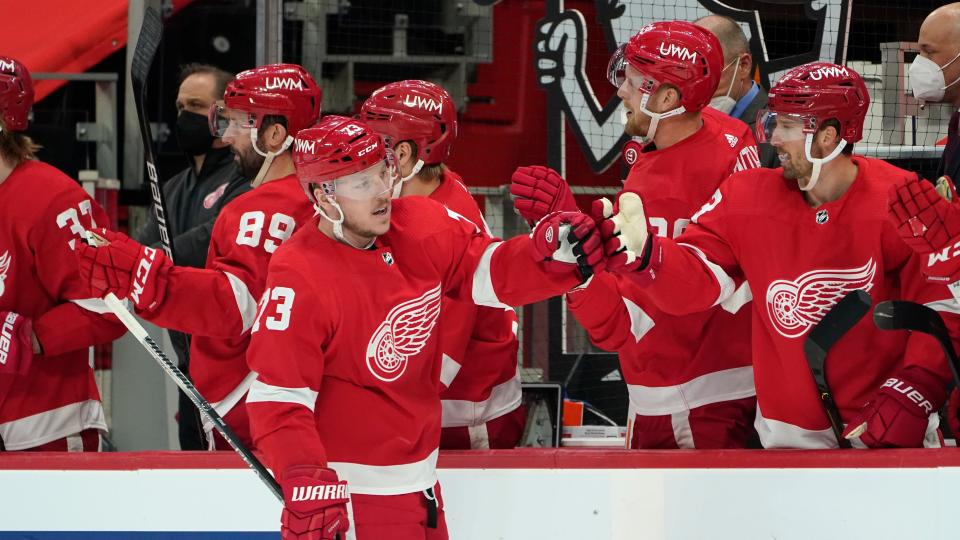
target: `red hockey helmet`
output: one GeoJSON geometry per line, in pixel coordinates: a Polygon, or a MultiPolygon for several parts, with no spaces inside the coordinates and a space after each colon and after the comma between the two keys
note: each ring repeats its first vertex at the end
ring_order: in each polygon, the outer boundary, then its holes
{"type": "Polygon", "coordinates": [[[457,114],[455,104],[447,91],[438,85],[422,80],[405,80],[388,84],[375,91],[363,104],[360,116],[367,124],[383,136],[390,147],[400,142],[409,140],[416,144],[419,157],[426,165],[442,163],[450,155],[452,143],[457,134],[457,114]]]}
{"type": "Polygon", "coordinates": [[[29,115],[34,99],[34,92],[31,77],[26,67],[18,61],[10,57],[0,55],[0,112],[5,128],[10,131],[24,131],[27,127],[29,115]]]}
{"type": "Polygon", "coordinates": [[[840,137],[851,144],[862,139],[863,124],[870,101],[869,93],[860,75],[852,68],[824,62],[813,62],[796,67],[781,77],[770,90],[767,109],[759,112],[756,125],[758,142],[764,142],[770,139],[776,124],[776,115],[789,115],[797,129],[799,137],[815,133],[825,120],[836,119],[840,124],[840,137]]]}
{"type": "Polygon", "coordinates": [[[293,146],[293,159],[297,175],[310,199],[316,203],[310,184],[317,185],[328,195],[340,195],[358,199],[375,196],[392,187],[396,174],[391,152],[387,149],[382,138],[363,121],[340,116],[331,115],[323,118],[317,125],[300,131],[295,138],[293,146]],[[384,164],[385,168],[365,175],[363,179],[369,180],[373,178],[374,182],[353,182],[359,173],[365,173],[379,164],[384,164]],[[350,184],[345,192],[343,184],[350,184]]]}
{"type": "Polygon", "coordinates": [[[211,108],[210,121],[211,132],[216,136],[223,136],[231,122],[245,128],[260,128],[264,116],[275,115],[285,117],[287,133],[293,137],[302,129],[314,125],[320,117],[322,94],[321,90],[309,73],[301,66],[293,64],[272,64],[241,72],[226,86],[223,99],[211,108]]]}
{"type": "Polygon", "coordinates": [[[644,83],[637,86],[641,91],[652,94],[664,83],[675,86],[681,94],[681,105],[688,111],[699,111],[709,103],[719,83],[724,65],[722,50],[718,39],[706,29],[685,21],[663,21],[646,25],[615,52],[608,65],[608,78],[613,85],[620,88],[625,78],[625,70],[627,63],[644,76],[644,83]]]}

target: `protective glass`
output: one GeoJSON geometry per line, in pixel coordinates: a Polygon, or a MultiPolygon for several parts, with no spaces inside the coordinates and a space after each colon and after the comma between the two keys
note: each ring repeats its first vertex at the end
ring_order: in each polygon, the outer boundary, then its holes
{"type": "Polygon", "coordinates": [[[209,126],[211,134],[216,137],[223,137],[224,135],[236,133],[241,130],[247,130],[257,127],[257,118],[255,114],[245,111],[227,108],[223,101],[218,101],[211,106],[208,115],[209,126]]]}
{"type": "Polygon", "coordinates": [[[764,109],[758,112],[756,124],[756,135],[758,143],[767,143],[775,140],[786,142],[803,140],[807,134],[816,132],[817,121],[815,117],[794,114],[778,113],[768,109],[764,109]]]}

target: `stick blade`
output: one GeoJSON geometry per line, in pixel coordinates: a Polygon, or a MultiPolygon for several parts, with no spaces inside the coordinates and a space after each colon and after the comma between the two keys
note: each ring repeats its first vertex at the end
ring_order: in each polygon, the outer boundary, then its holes
{"type": "Polygon", "coordinates": [[[145,8],[142,24],[131,63],[131,78],[133,83],[143,88],[161,40],[163,24],[160,14],[154,7],[149,6],[145,8]]]}
{"type": "Polygon", "coordinates": [[[849,293],[832,307],[810,332],[804,342],[804,350],[807,361],[819,388],[826,384],[825,363],[827,353],[841,337],[851,329],[869,312],[872,302],[871,296],[867,292],[858,289],[849,293]]]}
{"type": "Polygon", "coordinates": [[[894,300],[879,303],[874,310],[873,316],[874,322],[878,328],[885,330],[904,330],[929,332],[939,315],[932,309],[924,305],[912,302],[894,300]]]}

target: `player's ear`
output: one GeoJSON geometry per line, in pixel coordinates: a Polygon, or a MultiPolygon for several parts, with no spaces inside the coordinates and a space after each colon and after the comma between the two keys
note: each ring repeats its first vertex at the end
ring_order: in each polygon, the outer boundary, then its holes
{"type": "Polygon", "coordinates": [[[397,163],[397,165],[405,165],[409,163],[412,163],[414,158],[412,145],[407,141],[402,141],[395,146],[394,151],[397,163]]]}

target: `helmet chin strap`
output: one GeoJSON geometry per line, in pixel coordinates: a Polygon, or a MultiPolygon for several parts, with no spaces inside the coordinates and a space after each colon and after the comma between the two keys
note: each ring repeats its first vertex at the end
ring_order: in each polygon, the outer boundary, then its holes
{"type": "Polygon", "coordinates": [[[840,155],[848,142],[842,138],[835,149],[827,156],[823,158],[812,158],[811,151],[813,139],[813,134],[807,134],[805,140],[805,158],[813,164],[811,176],[808,182],[805,186],[799,187],[803,191],[810,191],[814,189],[819,179],[822,165],[831,161],[840,155]]]}
{"type": "Polygon", "coordinates": [[[416,175],[417,175],[424,165],[423,159],[418,159],[416,163],[413,167],[410,174],[406,176],[400,178],[398,182],[394,185],[392,194],[392,198],[399,198],[402,190],[403,184],[408,181],[416,175]]]}
{"type": "Polygon", "coordinates": [[[337,201],[331,198],[330,202],[339,214],[339,218],[334,219],[327,215],[319,205],[318,203],[314,205],[315,211],[325,219],[332,223],[334,237],[339,241],[357,249],[365,250],[371,247],[375,241],[375,239],[371,240],[366,246],[358,246],[349,241],[344,235],[342,225],[344,221],[344,214],[340,206],[337,201]]]}
{"type": "Polygon", "coordinates": [[[288,149],[294,140],[293,136],[288,135],[279,150],[275,152],[264,152],[257,145],[258,133],[258,128],[251,128],[250,133],[253,148],[257,153],[265,158],[255,178],[251,184],[254,189],[261,184],[275,157],[288,149]]]}
{"type": "Polygon", "coordinates": [[[663,113],[656,113],[648,110],[646,106],[651,94],[644,94],[641,99],[640,107],[640,111],[651,118],[650,124],[646,135],[640,136],[643,143],[647,143],[654,138],[659,121],[686,112],[685,108],[681,106],[663,113]]]}

